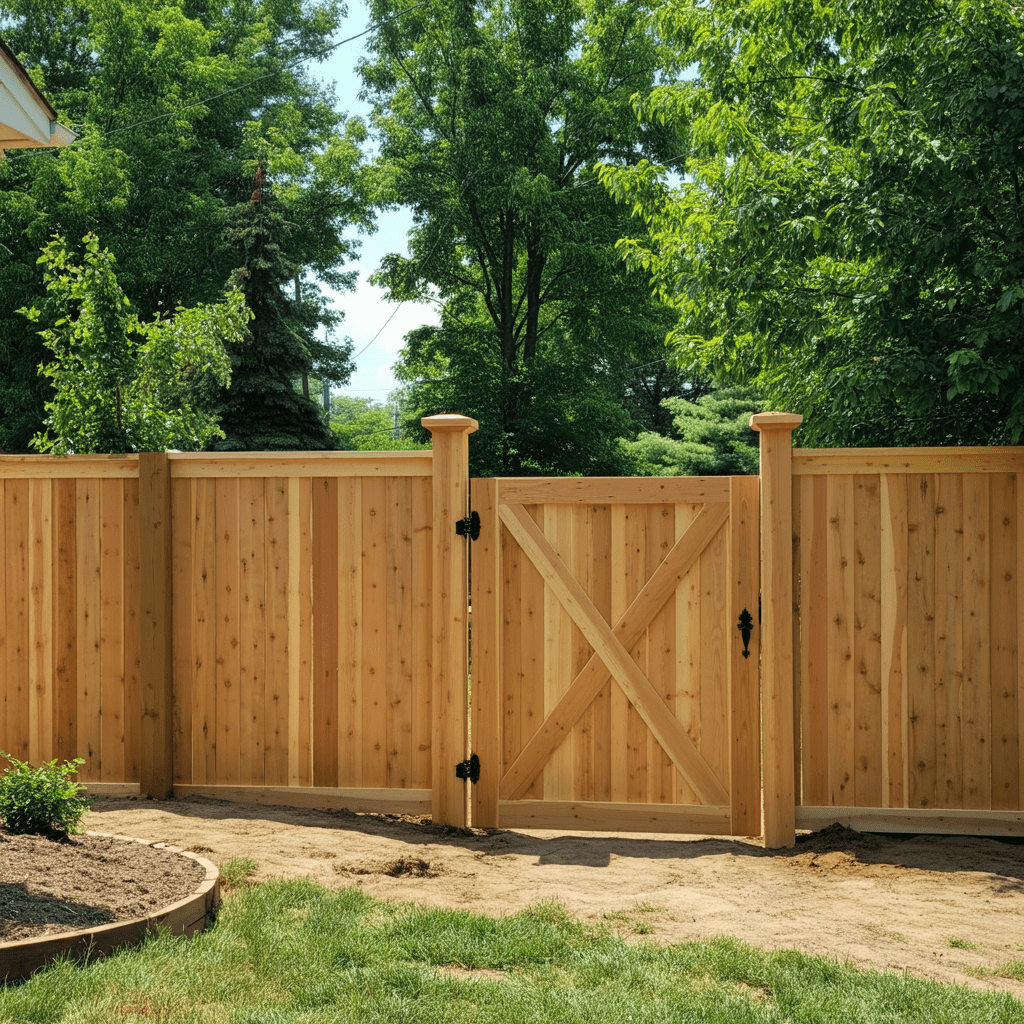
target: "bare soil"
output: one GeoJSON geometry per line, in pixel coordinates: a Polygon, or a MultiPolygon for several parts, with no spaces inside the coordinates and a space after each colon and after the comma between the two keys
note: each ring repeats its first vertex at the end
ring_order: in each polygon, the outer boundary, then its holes
{"type": "Polygon", "coordinates": [[[671,943],[726,934],[766,948],[791,948],[839,959],[867,969],[902,971],[938,981],[1008,991],[1024,998],[1024,983],[998,974],[1010,961],[1024,961],[1024,844],[983,838],[872,836],[837,826],[801,837],[792,851],[764,851],[757,840],[656,835],[460,830],[431,825],[428,819],[241,805],[200,798],[179,800],[98,800],[84,822],[87,829],[168,842],[222,863],[237,857],[253,857],[260,865],[254,880],[307,876],[332,887],[357,886],[376,896],[495,915],[511,913],[542,900],[559,902],[579,918],[606,925],[627,936],[671,943]]]}
{"type": "Polygon", "coordinates": [[[192,894],[206,875],[202,866],[190,858],[136,842],[105,836],[75,835],[62,839],[12,834],[0,828],[0,942],[15,941],[47,934],[73,931],[146,916],[192,894]]]}

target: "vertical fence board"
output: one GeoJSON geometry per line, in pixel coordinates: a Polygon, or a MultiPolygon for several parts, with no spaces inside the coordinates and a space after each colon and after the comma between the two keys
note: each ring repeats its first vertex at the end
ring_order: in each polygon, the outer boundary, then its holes
{"type": "Polygon", "coordinates": [[[142,761],[141,747],[142,721],[142,638],[140,609],[141,603],[141,560],[139,522],[140,490],[138,478],[123,480],[123,587],[125,612],[124,635],[124,782],[140,782],[142,761]]]}
{"type": "Polygon", "coordinates": [[[388,478],[386,482],[387,600],[386,690],[387,694],[387,785],[392,788],[409,788],[412,776],[413,712],[411,703],[412,681],[411,619],[412,613],[411,590],[411,490],[408,478],[388,478]]]}
{"type": "Polygon", "coordinates": [[[53,672],[54,658],[53,635],[53,482],[49,480],[35,480],[30,482],[29,498],[31,527],[29,564],[31,595],[29,630],[31,641],[30,675],[29,680],[30,718],[29,761],[34,764],[53,759],[53,672]]]}
{"type": "MultiPolygon", "coordinates": [[[[63,761],[77,757],[77,686],[78,647],[77,624],[76,483],[74,479],[58,479],[54,481],[55,563],[55,579],[53,589],[54,615],[54,756],[63,761]]],[[[3,483],[0,481],[0,536],[4,535],[3,483]]],[[[0,686],[3,690],[4,655],[3,643],[0,637],[0,686]]],[[[5,568],[0,564],[0,587],[5,587],[5,568]]],[[[3,616],[0,616],[0,634],[4,633],[3,616]]]]}
{"type": "Polygon", "coordinates": [[[239,682],[240,670],[240,608],[239,603],[240,581],[238,524],[239,518],[239,479],[217,479],[216,485],[217,528],[216,535],[216,550],[217,706],[216,710],[217,738],[216,780],[218,784],[238,785],[241,781],[239,772],[240,744],[239,730],[240,718],[239,682]]]}
{"type": "Polygon", "coordinates": [[[963,805],[968,808],[991,808],[991,735],[990,611],[989,476],[981,474],[965,474],[963,478],[964,509],[963,562],[964,614],[963,641],[964,664],[963,735],[963,805]]]}
{"type": "MultiPolygon", "coordinates": [[[[649,678],[672,713],[677,718],[674,639],[675,629],[675,595],[674,592],[652,618],[648,630],[649,647],[648,654],[649,678]]],[[[651,577],[669,552],[675,540],[675,509],[673,505],[652,505],[648,510],[647,533],[648,537],[646,578],[651,577]]],[[[654,736],[648,731],[648,754],[649,772],[648,801],[654,803],[675,803],[676,767],[654,736]]]]}
{"type": "Polygon", "coordinates": [[[907,622],[907,498],[905,475],[883,474],[880,481],[881,559],[881,689],[883,775],[882,780],[882,807],[904,807],[906,796],[905,780],[907,771],[906,748],[907,622]]]}
{"type": "Polygon", "coordinates": [[[76,548],[79,559],[77,606],[78,660],[77,673],[79,682],[78,699],[77,741],[79,754],[85,761],[77,776],[85,782],[101,780],[100,693],[100,499],[99,480],[80,480],[77,493],[76,527],[77,531],[76,548]]]}
{"type": "Polygon", "coordinates": [[[382,787],[387,786],[387,762],[386,739],[387,723],[386,648],[387,576],[386,492],[384,479],[366,478],[363,482],[363,518],[362,522],[363,552],[362,576],[364,589],[363,602],[364,611],[362,665],[363,735],[363,786],[382,787]]]}
{"type": "MultiPolygon", "coordinates": [[[[571,731],[572,761],[569,798],[579,800],[594,800],[595,773],[594,702],[592,701],[571,731]]],[[[572,527],[574,542],[570,569],[593,602],[595,595],[595,582],[592,571],[593,518],[595,509],[588,503],[573,511],[572,527]]],[[[569,671],[569,680],[575,679],[589,659],[592,649],[580,630],[573,623],[569,671]]]]}
{"type": "Polygon", "coordinates": [[[829,630],[828,673],[829,728],[828,733],[829,787],[829,803],[834,806],[854,805],[855,750],[854,745],[854,686],[855,674],[854,651],[854,532],[853,479],[846,475],[829,477],[827,484],[828,531],[827,552],[827,602],[829,630]]]}
{"type": "MultiPolygon", "coordinates": [[[[676,589],[675,658],[676,689],[675,698],[676,717],[699,750],[701,745],[701,583],[700,560],[696,558],[676,589]]],[[[700,510],[700,506],[677,504],[675,510],[675,540],[681,538],[700,510]]],[[[700,804],[699,798],[676,768],[675,793],[674,802],[681,804],[700,804]]]]}
{"type": "Polygon", "coordinates": [[[362,492],[360,478],[338,480],[338,655],[339,667],[338,690],[338,756],[339,786],[362,786],[362,750],[363,746],[361,686],[362,664],[363,583],[362,570],[362,492]]]}
{"type": "Polygon", "coordinates": [[[193,777],[196,784],[216,785],[218,744],[217,709],[218,700],[217,667],[218,647],[216,539],[217,535],[216,480],[199,478],[195,483],[195,498],[193,538],[192,598],[195,611],[194,634],[194,699],[192,720],[193,736],[193,777]]]}
{"type": "Polygon", "coordinates": [[[827,481],[825,477],[800,477],[801,581],[800,601],[801,615],[802,698],[805,711],[801,736],[803,805],[821,806],[830,804],[829,763],[829,724],[828,655],[831,639],[827,587],[829,535],[827,481]]]}
{"type": "Polygon", "coordinates": [[[726,563],[728,523],[718,532],[701,554],[701,672],[702,676],[701,739],[701,752],[719,779],[729,780],[728,666],[729,658],[726,642],[726,625],[724,621],[730,589],[726,563]]]}
{"type": "Polygon", "coordinates": [[[5,592],[7,639],[7,684],[6,688],[7,724],[4,752],[24,762],[29,758],[29,667],[30,663],[29,608],[29,482],[25,480],[8,480],[6,487],[6,546],[7,576],[5,592]]]}
{"type": "Polygon", "coordinates": [[[7,697],[8,675],[8,659],[10,648],[7,626],[7,605],[11,591],[7,582],[7,508],[6,481],[0,479],[0,587],[0,592],[3,596],[0,600],[0,750],[6,751],[8,742],[8,716],[7,697]]]}
{"type": "MultiPolygon", "coordinates": [[[[413,702],[416,740],[414,754],[414,788],[432,788],[431,772],[432,674],[433,650],[432,642],[433,574],[432,559],[433,513],[432,480],[427,477],[413,481],[413,543],[412,548],[414,591],[413,652],[413,702]]],[[[497,577],[492,585],[500,589],[500,522],[494,536],[497,577]]],[[[495,684],[495,716],[502,713],[500,679],[495,684]]],[[[495,591],[494,599],[499,600],[499,592],[495,591]]],[[[496,651],[496,657],[500,659],[502,652],[496,651]]],[[[496,506],[493,513],[497,521],[496,506]]]]}
{"type": "MultiPolygon", "coordinates": [[[[760,776],[759,703],[760,628],[752,630],[747,658],[743,656],[737,634],[732,637],[729,689],[730,713],[729,754],[731,762],[729,775],[731,832],[735,835],[759,835],[761,827],[761,780],[760,776]]],[[[730,603],[726,623],[737,627],[741,609],[751,610],[758,600],[760,591],[760,551],[759,480],[755,477],[732,478],[730,501],[731,545],[729,561],[730,603]]]]}
{"type": "MultiPolygon", "coordinates": [[[[609,505],[601,505],[592,507],[590,523],[590,535],[592,543],[590,572],[594,583],[593,599],[595,606],[608,623],[614,624],[612,617],[612,513],[609,505]]],[[[593,759],[593,800],[610,800],[612,789],[612,718],[611,693],[617,688],[613,682],[607,682],[592,703],[593,759]]]]}
{"type": "Polygon", "coordinates": [[[1018,751],[1020,741],[1018,711],[1020,681],[1017,674],[1018,645],[1017,626],[1017,548],[1019,540],[1016,506],[1016,474],[993,474],[990,478],[991,622],[992,730],[991,754],[992,770],[992,808],[1015,810],[1020,806],[1018,751]]]}
{"type": "MultiPolygon", "coordinates": [[[[499,826],[498,789],[506,765],[501,747],[502,688],[501,623],[501,527],[498,510],[498,482],[493,479],[474,479],[471,483],[471,506],[480,513],[481,534],[471,551],[471,643],[472,697],[471,748],[482,764],[479,783],[471,788],[471,823],[473,827],[494,828],[499,826]]],[[[423,521],[414,506],[414,530],[423,521]]],[[[415,556],[420,542],[418,531],[413,551],[415,556]]]]}
{"type": "MultiPolygon", "coordinates": [[[[314,478],[312,482],[313,544],[313,625],[315,636],[313,648],[313,786],[338,786],[338,545],[338,480],[331,478],[314,478]]],[[[378,583],[381,588],[387,585],[383,576],[378,583]]],[[[381,509],[378,517],[384,518],[385,510],[381,509]]]]}
{"type": "Polygon", "coordinates": [[[265,596],[266,574],[265,531],[266,506],[265,501],[265,482],[262,477],[239,480],[238,532],[239,556],[239,778],[244,785],[265,785],[264,747],[265,743],[264,701],[265,697],[265,596]]]}
{"type": "MultiPolygon", "coordinates": [[[[571,680],[567,678],[571,671],[573,622],[550,589],[545,586],[543,616],[544,624],[543,647],[543,715],[547,717],[571,680]]],[[[543,791],[546,799],[567,800],[572,799],[572,731],[568,730],[563,740],[543,769],[543,791]]],[[[549,504],[541,507],[542,529],[559,557],[570,569],[573,564],[573,545],[571,509],[563,505],[549,504]]]]}
{"type": "Polygon", "coordinates": [[[881,577],[881,527],[878,476],[864,474],[854,480],[854,508],[855,518],[854,541],[854,639],[855,691],[854,695],[855,799],[857,806],[882,806],[882,763],[881,648],[880,644],[881,624],[880,601],[881,577]]]}
{"type": "Polygon", "coordinates": [[[942,473],[935,476],[935,554],[935,674],[933,696],[935,723],[935,807],[960,807],[962,795],[961,705],[964,675],[963,638],[963,615],[964,499],[961,476],[942,473]]]}
{"type": "Polygon", "coordinates": [[[289,570],[288,515],[288,480],[284,477],[269,477],[265,483],[266,520],[265,525],[266,564],[266,642],[264,704],[264,772],[267,786],[286,786],[288,782],[289,690],[288,657],[288,574],[289,570]]]}
{"type": "Polygon", "coordinates": [[[100,629],[102,682],[100,719],[101,735],[102,779],[108,782],[121,782],[124,776],[124,744],[125,740],[124,693],[125,688],[123,632],[124,620],[123,595],[123,535],[122,522],[124,509],[122,486],[120,479],[108,479],[100,482],[101,524],[101,565],[100,578],[101,600],[100,629]]]}
{"type": "Polygon", "coordinates": [[[908,807],[934,807],[936,798],[936,768],[934,690],[935,666],[935,603],[934,524],[935,515],[934,478],[928,474],[913,474],[908,477],[908,700],[907,704],[909,776],[908,807]]]}
{"type": "Polygon", "coordinates": [[[174,680],[173,719],[173,776],[175,784],[193,784],[193,716],[196,700],[194,689],[195,680],[194,631],[196,612],[193,606],[192,576],[194,560],[193,544],[195,529],[195,480],[177,479],[171,483],[172,505],[172,560],[173,582],[172,599],[173,611],[172,649],[174,680]]]}
{"type": "MultiPolygon", "coordinates": [[[[543,718],[544,704],[544,615],[545,585],[541,576],[529,559],[521,555],[519,559],[519,571],[521,575],[522,615],[520,640],[521,648],[521,685],[519,690],[520,742],[525,745],[539,726],[543,718]]],[[[544,797],[544,774],[542,770],[523,796],[527,799],[544,797]]],[[[527,506],[531,516],[542,526],[542,506],[527,506]]]]}
{"type": "MultiPolygon", "coordinates": [[[[613,623],[621,617],[642,587],[645,580],[646,519],[644,506],[626,505],[623,509],[623,553],[621,588],[615,589],[619,574],[613,582],[613,623]],[[614,602],[618,593],[618,608],[614,602]]],[[[635,707],[627,701],[620,688],[615,686],[625,706],[623,721],[625,732],[625,755],[621,763],[625,769],[625,799],[631,802],[646,801],[647,785],[647,727],[635,707]]],[[[642,671],[646,673],[648,638],[645,631],[629,653],[642,671]]],[[[617,711],[616,701],[613,701],[613,726],[617,711]]],[[[616,768],[613,747],[613,774],[616,768]]]]}

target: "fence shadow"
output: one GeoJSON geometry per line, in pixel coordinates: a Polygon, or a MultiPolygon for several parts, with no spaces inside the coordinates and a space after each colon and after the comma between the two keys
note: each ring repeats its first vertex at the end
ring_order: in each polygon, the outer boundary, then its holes
{"type": "Polygon", "coordinates": [[[1005,893],[1024,893],[1024,840],[969,836],[865,834],[835,823],[815,833],[798,836],[794,848],[766,851],[757,840],[739,838],[549,831],[474,830],[435,825],[426,817],[234,803],[203,797],[192,796],[164,801],[99,799],[92,808],[101,818],[105,811],[159,810],[172,815],[215,821],[271,822],[366,835],[417,846],[428,844],[468,850],[485,856],[520,855],[537,857],[537,864],[562,864],[596,868],[606,867],[615,859],[664,859],[684,862],[701,858],[724,855],[755,860],[793,861],[803,867],[828,869],[842,862],[849,865],[892,867],[946,874],[965,872],[989,874],[999,878],[993,891],[1005,893]]]}

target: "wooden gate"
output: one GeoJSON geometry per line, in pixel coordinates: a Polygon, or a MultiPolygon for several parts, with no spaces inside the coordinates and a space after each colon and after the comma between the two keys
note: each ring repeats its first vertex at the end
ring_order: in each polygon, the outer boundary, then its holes
{"type": "Polygon", "coordinates": [[[472,787],[472,823],[476,826],[759,835],[760,793],[758,678],[759,523],[757,477],[728,478],[588,479],[481,479],[472,481],[472,506],[481,515],[481,536],[472,548],[472,750],[480,759],[480,781],[472,787]],[[739,628],[743,611],[749,614],[750,630],[739,628]]]}

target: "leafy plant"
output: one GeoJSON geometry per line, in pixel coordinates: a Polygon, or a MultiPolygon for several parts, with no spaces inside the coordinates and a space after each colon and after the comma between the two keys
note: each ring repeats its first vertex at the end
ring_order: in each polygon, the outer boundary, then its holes
{"type": "Polygon", "coordinates": [[[82,785],[70,778],[84,762],[82,757],[59,764],[56,759],[33,767],[1,751],[0,755],[9,761],[11,765],[0,778],[0,816],[9,832],[23,834],[55,834],[61,836],[80,831],[81,819],[91,800],[81,795],[82,785]]]}

